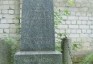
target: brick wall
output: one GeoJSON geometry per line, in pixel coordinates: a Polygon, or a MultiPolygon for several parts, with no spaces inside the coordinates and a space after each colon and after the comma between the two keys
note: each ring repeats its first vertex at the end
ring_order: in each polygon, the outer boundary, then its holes
{"type": "Polygon", "coordinates": [[[62,10],[63,12],[64,9],[68,9],[70,11],[71,15],[68,16],[63,19],[62,24],[61,26],[62,30],[66,30],[67,31],[65,32],[70,34],[69,37],[93,37],[93,25],[92,27],[93,23],[93,17],[92,19],[93,15],[93,1],[91,0],[75,0],[75,5],[73,6],[69,6],[66,2],[65,4],[63,0],[55,0],[55,5],[57,10],[58,8],[62,10]]]}
{"type": "Polygon", "coordinates": [[[19,27],[19,23],[20,23],[19,19],[20,15],[20,8],[19,4],[20,6],[20,1],[18,0],[0,0],[0,38],[6,37],[10,37],[17,38],[19,36],[18,33],[20,28],[19,27]]]}
{"type": "MultiPolygon", "coordinates": [[[[63,16],[62,24],[60,25],[59,25],[61,30],[58,31],[61,31],[63,33],[67,33],[67,36],[72,37],[73,42],[78,42],[80,41],[85,42],[86,46],[87,45],[86,47],[90,48],[88,47],[93,46],[92,44],[93,30],[93,17],[92,19],[93,15],[93,1],[91,0],[75,0],[75,5],[73,6],[68,5],[67,1],[66,3],[67,0],[54,0],[54,2],[55,10],[60,9],[62,12],[64,9],[68,9],[69,10],[71,14],[68,16],[63,16]],[[90,42],[90,44],[87,43],[90,42]]],[[[19,38],[20,26],[20,21],[21,13],[20,9],[22,8],[22,5],[20,5],[22,2],[22,0],[0,0],[0,38],[7,37],[11,37],[19,39],[18,36],[19,38]]]]}
{"type": "Polygon", "coordinates": [[[68,16],[63,16],[62,24],[59,26],[61,30],[59,30],[59,32],[66,33],[68,37],[71,37],[73,42],[77,43],[80,42],[80,44],[84,47],[81,49],[87,49],[85,48],[90,49],[91,49],[91,45],[93,48],[93,42],[92,44],[93,40],[92,42],[93,32],[93,1],[91,0],[74,0],[75,5],[74,6],[70,6],[66,1],[67,0],[54,0],[55,10],[60,9],[61,11],[65,11],[63,10],[66,9],[70,11],[70,15],[68,16]]]}

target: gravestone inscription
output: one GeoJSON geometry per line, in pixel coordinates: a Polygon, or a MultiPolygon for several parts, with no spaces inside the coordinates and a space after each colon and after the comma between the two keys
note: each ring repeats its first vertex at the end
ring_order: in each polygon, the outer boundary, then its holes
{"type": "Polygon", "coordinates": [[[53,0],[23,0],[22,11],[22,21],[21,28],[22,26],[21,31],[21,45],[20,52],[17,52],[15,55],[15,64],[62,64],[62,54],[59,52],[55,51],[55,44],[54,29],[54,17],[53,4],[53,0]]]}

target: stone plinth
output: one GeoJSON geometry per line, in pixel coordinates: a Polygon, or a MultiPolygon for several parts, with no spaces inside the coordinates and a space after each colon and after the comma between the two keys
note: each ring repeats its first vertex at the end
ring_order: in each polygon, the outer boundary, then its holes
{"type": "Polygon", "coordinates": [[[16,53],[15,59],[16,57],[15,62],[15,64],[63,64],[61,63],[62,57],[60,56],[62,56],[60,52],[50,51],[45,51],[41,52],[43,51],[30,52],[27,52],[23,51],[25,52],[20,52],[16,53]]]}

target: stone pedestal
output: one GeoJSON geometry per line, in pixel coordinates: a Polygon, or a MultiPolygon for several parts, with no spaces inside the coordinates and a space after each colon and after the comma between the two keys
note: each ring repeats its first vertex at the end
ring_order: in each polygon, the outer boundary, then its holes
{"type": "Polygon", "coordinates": [[[60,56],[62,56],[60,52],[52,51],[41,51],[31,52],[33,51],[29,52],[27,52],[23,51],[25,52],[20,52],[16,53],[15,59],[16,58],[15,60],[16,64],[63,64],[61,63],[62,57],[60,56]]]}

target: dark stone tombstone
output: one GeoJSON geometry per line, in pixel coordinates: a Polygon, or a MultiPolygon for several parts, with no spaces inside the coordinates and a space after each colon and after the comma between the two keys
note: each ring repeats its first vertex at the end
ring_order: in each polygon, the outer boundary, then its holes
{"type": "Polygon", "coordinates": [[[21,27],[22,25],[21,32],[21,51],[16,53],[15,56],[15,64],[62,64],[62,54],[59,52],[55,51],[55,44],[54,29],[54,17],[53,4],[53,0],[23,0],[22,17],[22,23],[21,27]]]}

